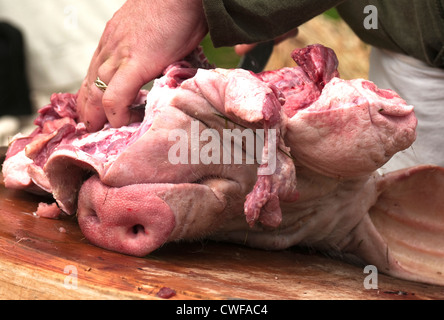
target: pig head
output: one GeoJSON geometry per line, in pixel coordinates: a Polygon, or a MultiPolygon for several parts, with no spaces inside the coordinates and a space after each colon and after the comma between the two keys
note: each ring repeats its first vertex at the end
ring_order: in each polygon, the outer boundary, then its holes
{"type": "Polygon", "coordinates": [[[427,166],[407,169],[381,177],[376,171],[397,152],[409,147],[415,139],[416,119],[412,108],[393,91],[379,89],[373,83],[361,79],[345,81],[338,77],[336,56],[330,49],[315,45],[292,52],[298,67],[254,74],[246,70],[204,69],[182,62],[170,66],[149,93],[141,92],[134,106],[146,100],[143,122],[116,129],[108,126],[96,133],[88,133],[75,116],[59,114],[47,121],[42,120],[62,102],[75,112],[75,97],[68,102],[60,96],[53,96],[52,108],[42,112],[38,122],[57,122],[55,130],[44,133],[42,128],[31,136],[17,139],[3,167],[7,187],[40,189],[52,194],[60,207],[68,214],[76,214],[83,233],[93,244],[130,255],[143,256],[171,241],[207,238],[240,243],[259,248],[278,250],[297,245],[308,246],[322,250],[354,254],[367,263],[376,265],[382,272],[417,281],[444,284],[440,271],[443,261],[441,248],[444,238],[439,236],[444,228],[443,205],[430,191],[444,188],[442,168],[427,166]],[[427,197],[416,194],[419,185],[422,191],[427,197]],[[404,244],[404,234],[408,229],[410,235],[404,244]],[[21,167],[21,177],[13,172],[21,167]]]}

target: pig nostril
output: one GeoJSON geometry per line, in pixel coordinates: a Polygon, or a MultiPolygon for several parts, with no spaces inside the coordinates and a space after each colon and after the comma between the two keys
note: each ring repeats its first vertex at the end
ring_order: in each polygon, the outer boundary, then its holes
{"type": "Polygon", "coordinates": [[[145,229],[143,225],[139,224],[132,226],[132,230],[133,234],[145,233],[145,229]]]}
{"type": "Polygon", "coordinates": [[[100,223],[100,218],[98,214],[94,208],[90,207],[79,207],[77,213],[78,218],[87,220],[91,223],[100,223]]]}

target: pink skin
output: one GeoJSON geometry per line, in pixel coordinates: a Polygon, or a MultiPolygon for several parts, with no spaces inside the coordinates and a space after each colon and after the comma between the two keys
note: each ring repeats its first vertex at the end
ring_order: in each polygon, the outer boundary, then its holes
{"type": "MultiPolygon", "coordinates": [[[[305,245],[330,252],[352,253],[367,263],[376,265],[379,271],[410,280],[444,284],[440,267],[444,262],[442,248],[444,229],[442,200],[435,195],[443,192],[444,169],[431,166],[410,168],[381,177],[374,171],[397,152],[409,146],[415,138],[416,119],[412,108],[392,91],[377,89],[372,83],[362,80],[345,81],[334,77],[328,84],[313,84],[315,94],[284,83],[289,71],[256,76],[246,71],[208,70],[184,70],[170,68],[168,76],[158,80],[149,95],[143,124],[114,129],[109,126],[96,133],[86,133],[84,126],[57,121],[54,125],[62,125],[49,140],[36,136],[36,142],[29,144],[27,153],[37,162],[31,166],[25,163],[33,182],[48,186],[63,210],[71,214],[78,213],[79,223],[86,237],[95,245],[128,254],[142,256],[170,241],[209,238],[235,242],[266,249],[281,249],[296,245],[305,245]],[[199,120],[199,130],[210,127],[220,132],[234,121],[254,129],[275,125],[283,135],[278,146],[293,157],[279,153],[276,173],[270,180],[257,175],[257,165],[203,164],[174,165],[168,161],[167,154],[173,142],[168,139],[170,129],[179,128],[189,131],[191,122],[199,120]],[[255,185],[252,204],[268,201],[253,224],[244,213],[245,198],[255,185]],[[308,100],[317,101],[303,107],[289,103],[308,100]],[[65,139],[65,143],[54,149],[59,139],[65,139]],[[266,78],[272,83],[261,84],[261,76],[266,78]],[[185,73],[190,76],[187,80],[181,78],[185,73]],[[46,162],[44,156],[51,154],[46,162]],[[214,115],[223,115],[226,119],[214,115]]],[[[289,70],[303,89],[314,78],[324,83],[324,73],[305,74],[302,69],[289,70]]],[[[313,63],[321,63],[319,70],[334,70],[334,59],[312,59],[313,63]],[[330,63],[323,67],[322,60],[330,63]]],[[[4,165],[5,176],[17,169],[11,153],[4,165]]]]}
{"type": "Polygon", "coordinates": [[[199,184],[137,184],[116,188],[107,186],[100,181],[97,176],[93,176],[83,184],[79,196],[77,215],[79,224],[84,234],[93,243],[101,247],[131,255],[140,256],[148,254],[167,242],[181,239],[200,238],[218,229],[223,220],[232,218],[240,213],[235,211],[229,212],[225,210],[229,198],[233,205],[236,201],[242,206],[242,197],[239,196],[240,188],[239,184],[229,180],[219,179],[209,179],[199,184]],[[195,201],[196,196],[206,202],[195,201]]]}
{"type": "MultiPolygon", "coordinates": [[[[390,256],[395,261],[398,268],[394,268],[393,275],[415,281],[434,283],[444,285],[444,276],[442,270],[444,263],[444,202],[441,196],[444,192],[444,168],[431,165],[422,165],[392,172],[384,176],[377,184],[380,195],[375,205],[368,211],[374,230],[379,233],[382,240],[388,248],[390,256]]],[[[361,248],[360,254],[370,254],[368,249],[365,253],[365,248],[361,248]]],[[[383,267],[383,258],[379,262],[383,267]]]]}
{"type": "Polygon", "coordinates": [[[226,222],[217,232],[211,235],[212,239],[239,243],[244,245],[271,250],[285,249],[297,245],[315,248],[332,255],[350,254],[366,265],[371,264],[376,266],[378,271],[399,278],[426,283],[444,285],[444,276],[442,270],[444,263],[444,199],[436,195],[444,193],[444,168],[430,165],[425,165],[404,169],[382,176],[377,173],[353,179],[337,179],[318,174],[306,168],[298,168],[298,182],[300,197],[296,203],[282,203],[283,220],[278,229],[270,230],[257,227],[247,228],[241,216],[226,222]]]}
{"type": "Polygon", "coordinates": [[[325,87],[319,99],[306,109],[298,111],[289,121],[287,128],[286,142],[290,146],[292,154],[302,165],[332,177],[353,177],[366,175],[376,170],[389,160],[395,153],[408,147],[416,137],[415,131],[417,120],[413,112],[413,108],[392,91],[382,91],[375,93],[368,89],[368,81],[362,80],[345,81],[335,77],[325,87]]]}
{"type": "Polygon", "coordinates": [[[174,213],[169,206],[153,192],[142,185],[132,186],[116,189],[106,187],[100,183],[98,179],[94,177],[85,182],[79,194],[78,221],[84,235],[96,245],[112,250],[138,256],[146,254],[161,246],[168,238],[175,225],[174,213]]]}
{"type": "MultiPolygon", "coordinates": [[[[246,54],[253,49],[256,45],[257,44],[239,44],[234,46],[234,49],[237,55],[242,56],[246,54]]],[[[298,28],[296,28],[278,37],[274,40],[274,44],[276,45],[284,41],[289,38],[291,38],[297,36],[298,32],[298,28]]]]}

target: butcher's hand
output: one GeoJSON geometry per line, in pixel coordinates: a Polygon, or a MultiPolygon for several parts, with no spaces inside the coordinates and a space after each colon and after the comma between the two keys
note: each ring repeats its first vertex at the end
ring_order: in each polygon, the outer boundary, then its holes
{"type": "MultiPolygon", "coordinates": [[[[251,44],[239,44],[234,46],[235,53],[239,55],[239,56],[243,56],[254,48],[254,47],[258,44],[255,43],[251,44]]],[[[298,28],[295,28],[280,36],[274,39],[274,44],[276,45],[280,43],[289,38],[296,37],[298,34],[298,28]]]]}
{"type": "Polygon", "coordinates": [[[159,75],[169,64],[181,59],[197,47],[207,32],[207,26],[201,0],[128,0],[114,15],[107,24],[90,64],[87,74],[78,93],[77,107],[80,121],[85,123],[90,132],[100,130],[107,121],[114,127],[119,127],[141,119],[135,119],[136,115],[131,113],[128,107],[133,103],[141,87],[159,75]],[[99,77],[107,86],[104,91],[95,85],[95,80],[99,77]]]}

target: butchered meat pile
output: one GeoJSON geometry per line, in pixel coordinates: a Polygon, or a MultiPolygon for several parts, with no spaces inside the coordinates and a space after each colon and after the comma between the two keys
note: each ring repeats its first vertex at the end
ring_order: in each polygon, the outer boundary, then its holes
{"type": "MultiPolygon", "coordinates": [[[[42,108],[35,122],[38,128],[29,136],[16,135],[10,145],[2,168],[6,187],[27,190],[34,193],[51,195],[60,210],[69,215],[77,214],[79,225],[86,238],[95,245],[130,255],[144,256],[168,242],[206,238],[235,242],[264,249],[281,249],[296,245],[307,245],[321,250],[350,252],[396,276],[417,280],[417,272],[401,267],[396,253],[387,256],[387,241],[374,227],[380,215],[377,209],[381,196],[391,192],[393,185],[404,185],[398,177],[404,173],[382,178],[376,171],[396,153],[410,146],[415,138],[416,119],[412,107],[393,91],[377,88],[372,82],[362,79],[342,80],[337,70],[338,62],[334,51],[321,45],[312,45],[291,52],[297,66],[257,74],[241,69],[223,69],[211,67],[198,52],[168,67],[149,92],[141,90],[131,109],[143,104],[144,121],[119,128],[113,128],[108,125],[98,132],[88,132],[76,113],[76,95],[67,93],[53,94],[49,105],[42,108]],[[226,158],[227,146],[223,138],[226,130],[243,132],[263,133],[262,148],[255,152],[254,161],[239,163],[233,151],[226,158]]],[[[242,153],[242,160],[249,156],[247,143],[237,143],[233,137],[228,146],[242,153]]],[[[422,177],[429,168],[409,170],[408,176],[422,177]]],[[[45,206],[49,216],[54,217],[54,206],[45,206]]],[[[434,277],[425,278],[430,282],[436,282],[434,277]]]]}

